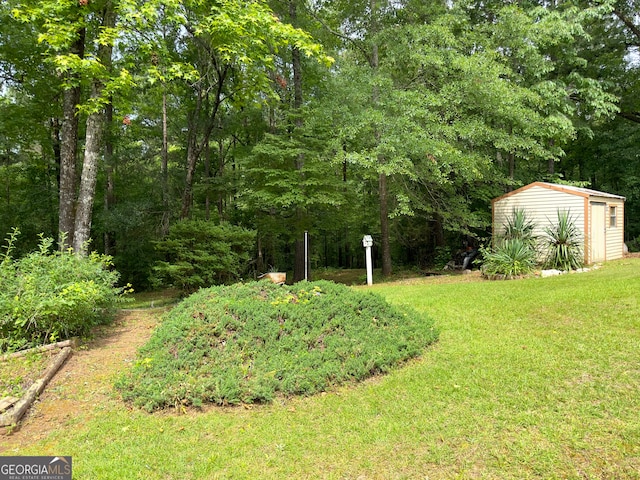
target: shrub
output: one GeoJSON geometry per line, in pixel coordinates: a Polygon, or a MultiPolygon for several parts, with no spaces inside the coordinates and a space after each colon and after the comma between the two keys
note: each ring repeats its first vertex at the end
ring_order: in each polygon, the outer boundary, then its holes
{"type": "Polygon", "coordinates": [[[246,269],[254,246],[255,232],[239,227],[226,224],[217,225],[211,222],[194,220],[180,221],[172,226],[166,239],[157,242],[156,249],[165,256],[165,261],[157,262],[154,268],[157,284],[177,287],[186,292],[193,292],[199,288],[237,281],[246,269]]]}
{"type": "Polygon", "coordinates": [[[120,300],[125,289],[116,287],[119,274],[111,269],[110,257],[94,254],[82,258],[69,252],[51,252],[53,240],[49,238],[41,238],[39,250],[17,260],[11,259],[11,249],[18,232],[14,232],[0,267],[0,351],[15,350],[49,342],[87,334],[92,326],[109,321],[111,311],[120,300]]]}
{"type": "Polygon", "coordinates": [[[435,268],[440,270],[445,268],[445,266],[453,259],[453,254],[450,247],[438,246],[435,249],[433,264],[435,268]]]}
{"type": "Polygon", "coordinates": [[[261,281],[242,285],[220,286],[200,291],[184,301],[168,313],[147,344],[139,351],[137,360],[130,372],[120,378],[116,384],[124,399],[150,411],[170,406],[197,405],[208,402],[222,405],[271,401],[275,395],[312,394],[349,380],[360,380],[380,372],[386,372],[395,365],[418,354],[437,337],[432,321],[412,310],[395,308],[378,295],[356,291],[328,281],[302,282],[290,286],[261,281]]]}
{"type": "Polygon", "coordinates": [[[515,238],[502,241],[499,245],[492,250],[483,252],[484,263],[482,269],[483,273],[490,277],[495,277],[514,278],[532,273],[536,266],[536,262],[537,254],[530,244],[521,239],[515,238]]]}
{"type": "Polygon", "coordinates": [[[520,209],[514,209],[504,228],[504,235],[494,239],[494,245],[492,249],[482,248],[481,252],[484,259],[482,273],[490,277],[513,278],[532,273],[536,267],[537,257],[537,246],[538,240],[534,233],[535,223],[528,219],[525,211],[520,209]]]}
{"type": "Polygon", "coordinates": [[[547,254],[545,262],[545,267],[568,271],[583,267],[583,259],[582,236],[579,230],[575,225],[573,220],[568,211],[557,211],[558,221],[554,226],[545,228],[546,237],[545,242],[547,250],[547,254]]]}

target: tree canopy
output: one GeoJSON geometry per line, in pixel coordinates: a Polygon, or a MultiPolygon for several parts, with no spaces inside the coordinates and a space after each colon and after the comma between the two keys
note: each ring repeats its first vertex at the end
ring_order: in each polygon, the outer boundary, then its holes
{"type": "Polygon", "coordinates": [[[27,251],[37,244],[39,233],[58,238],[59,248],[71,247],[80,255],[92,250],[112,255],[123,279],[142,289],[150,286],[155,264],[168,260],[157,247],[178,221],[192,220],[235,225],[256,232],[253,258],[247,267],[260,274],[271,268],[292,270],[301,279],[304,231],[311,233],[311,267],[352,267],[362,265],[361,237],[374,235],[376,261],[387,275],[394,265],[425,267],[463,245],[462,241],[487,237],[490,220],[490,199],[534,180],[571,182],[627,196],[626,241],[639,243],[640,181],[638,143],[640,123],[640,29],[637,0],[592,2],[577,0],[550,2],[330,0],[313,1],[83,0],[30,1],[5,0],[0,6],[0,209],[0,226],[6,233],[19,226],[23,234],[16,248],[27,251]]]}

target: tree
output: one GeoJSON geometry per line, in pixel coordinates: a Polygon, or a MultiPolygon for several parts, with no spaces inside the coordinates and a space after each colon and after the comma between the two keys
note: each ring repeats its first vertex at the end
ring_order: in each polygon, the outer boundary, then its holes
{"type": "Polygon", "coordinates": [[[303,262],[293,262],[297,243],[306,229],[313,233],[312,258],[315,265],[352,267],[362,263],[360,241],[365,232],[376,237],[374,252],[388,274],[393,262],[424,265],[466,236],[482,236],[489,222],[489,199],[531,180],[581,181],[628,196],[627,211],[633,213],[636,194],[633,112],[637,111],[638,70],[633,54],[637,38],[634,0],[626,2],[524,2],[478,1],[434,2],[368,0],[303,2],[294,0],[253,1],[137,0],[6,1],[0,4],[0,200],[0,221],[7,232],[16,223],[27,233],[67,231],[67,243],[82,253],[87,236],[93,237],[92,249],[110,251],[125,279],[142,285],[156,257],[151,242],[167,233],[171,224],[181,217],[229,222],[256,230],[259,271],[271,265],[293,269],[299,279],[303,262]],[[330,69],[319,42],[338,59],[330,69]]]}
{"type": "Polygon", "coordinates": [[[59,215],[60,249],[71,245],[80,256],[86,254],[90,237],[99,155],[102,146],[103,110],[108,98],[129,82],[128,74],[125,69],[113,75],[110,69],[112,46],[116,37],[116,1],[108,0],[75,2],[68,0],[27,3],[14,10],[14,15],[23,22],[35,22],[39,31],[39,40],[47,46],[46,59],[64,79],[62,86],[63,106],[63,116],[60,145],[60,176],[59,215]],[[87,114],[85,135],[84,156],[79,189],[76,198],[76,161],[79,132],[78,121],[80,112],[87,114]],[[91,94],[85,102],[81,102],[81,90],[83,82],[90,82],[91,94]]]}
{"type": "Polygon", "coordinates": [[[638,92],[640,92],[640,61],[638,58],[638,52],[640,48],[640,20],[638,16],[638,12],[640,8],[640,3],[636,0],[621,0],[613,3],[613,13],[618,21],[617,25],[613,25],[609,31],[617,32],[621,32],[613,38],[617,38],[619,47],[624,47],[624,54],[627,68],[625,73],[627,73],[626,78],[622,104],[620,116],[636,123],[640,123],[640,101],[638,98],[638,92]]]}

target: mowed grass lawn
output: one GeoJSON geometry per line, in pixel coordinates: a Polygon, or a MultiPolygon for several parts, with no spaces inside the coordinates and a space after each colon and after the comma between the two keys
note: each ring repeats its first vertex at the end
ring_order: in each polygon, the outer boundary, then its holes
{"type": "Polygon", "coordinates": [[[524,479],[528,478],[609,479],[640,478],[640,259],[624,259],[589,273],[503,282],[460,282],[425,279],[372,287],[395,303],[409,304],[435,318],[441,340],[418,358],[389,375],[313,397],[280,400],[271,405],[225,409],[211,408],[202,413],[165,413],[152,415],[127,408],[115,399],[105,405],[97,405],[91,421],[74,425],[14,454],[73,455],[75,479],[182,479],[244,478],[411,479],[524,479]]]}

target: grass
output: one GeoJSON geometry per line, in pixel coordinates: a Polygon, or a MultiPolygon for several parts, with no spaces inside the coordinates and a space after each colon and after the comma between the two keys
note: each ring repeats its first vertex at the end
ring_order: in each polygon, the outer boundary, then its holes
{"type": "Polygon", "coordinates": [[[118,479],[123,478],[204,479],[225,478],[508,479],[549,478],[640,479],[640,310],[637,293],[640,287],[640,259],[614,262],[599,270],[581,274],[500,282],[489,281],[456,283],[420,279],[373,287],[393,303],[410,305],[434,318],[441,333],[439,342],[422,356],[388,375],[313,397],[281,400],[267,406],[250,408],[210,409],[204,413],[150,414],[128,409],[114,397],[105,405],[98,405],[92,419],[59,432],[18,451],[10,449],[3,454],[73,455],[75,479],[118,479]]]}
{"type": "MultiPolygon", "coordinates": [[[[367,276],[366,269],[339,269],[331,268],[329,269],[317,269],[312,272],[312,280],[328,280],[351,286],[362,286],[367,284],[367,276]]],[[[390,277],[382,276],[382,269],[373,269],[373,283],[376,284],[394,282],[416,277],[424,274],[417,270],[401,269],[396,269],[390,277]]],[[[290,271],[286,277],[291,280],[294,274],[290,271]]]]}
{"type": "Polygon", "coordinates": [[[49,351],[38,353],[34,352],[21,356],[0,360],[0,399],[4,397],[20,397],[40,376],[44,372],[54,353],[49,351]]]}
{"type": "Polygon", "coordinates": [[[127,303],[127,309],[157,308],[175,304],[180,300],[181,292],[176,289],[165,289],[159,292],[146,292],[134,293],[131,297],[129,303],[127,303]]]}

